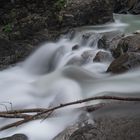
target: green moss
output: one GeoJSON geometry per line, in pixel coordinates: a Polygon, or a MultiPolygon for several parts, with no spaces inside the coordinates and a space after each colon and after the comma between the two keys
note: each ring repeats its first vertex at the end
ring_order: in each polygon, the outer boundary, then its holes
{"type": "Polygon", "coordinates": [[[3,31],[6,33],[8,33],[12,32],[12,25],[10,23],[8,24],[3,27],[3,31]]]}
{"type": "Polygon", "coordinates": [[[67,0],[57,0],[54,5],[54,8],[59,11],[65,7],[66,1],[67,0]]]}

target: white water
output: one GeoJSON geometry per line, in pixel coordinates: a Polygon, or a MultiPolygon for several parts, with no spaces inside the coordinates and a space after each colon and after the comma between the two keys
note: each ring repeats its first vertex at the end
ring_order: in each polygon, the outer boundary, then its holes
{"type": "MultiPolygon", "coordinates": [[[[58,42],[54,43],[47,43],[42,46],[23,62],[14,67],[0,72],[0,92],[1,90],[0,99],[0,111],[5,110],[5,107],[2,105],[6,105],[9,110],[11,109],[10,103],[12,103],[12,109],[34,108],[45,107],[46,109],[49,105],[54,106],[64,103],[97,95],[105,94],[109,94],[125,96],[127,95],[132,96],[139,96],[140,88],[139,84],[140,82],[140,71],[136,70],[128,73],[116,76],[112,76],[104,73],[106,70],[110,62],[97,63],[93,63],[93,59],[98,51],[97,46],[97,41],[100,37],[99,33],[91,37],[86,41],[81,38],[82,34],[86,32],[91,32],[100,33],[109,31],[120,30],[124,30],[130,26],[129,24],[123,23],[117,20],[116,23],[108,24],[100,26],[85,27],[78,29],[76,36],[71,40],[67,38],[61,38],[58,42]],[[72,47],[77,44],[79,44],[80,48],[72,52],[72,47]],[[92,52],[91,54],[88,52],[92,52]]],[[[42,122],[40,120],[31,122],[23,125],[17,128],[13,128],[6,131],[0,132],[0,138],[9,136],[16,133],[22,133],[26,134],[29,138],[29,140],[50,140],[54,137],[65,128],[76,121],[80,112],[75,113],[71,112],[73,107],[68,107],[57,112],[55,117],[47,119],[42,122]]],[[[12,121],[6,121],[9,119],[0,119],[0,127],[11,122],[12,121]]]]}

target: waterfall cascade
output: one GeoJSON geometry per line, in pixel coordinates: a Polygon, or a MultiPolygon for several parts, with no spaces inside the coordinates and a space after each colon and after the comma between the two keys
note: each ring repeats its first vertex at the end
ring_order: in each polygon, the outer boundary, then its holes
{"type": "MultiPolygon", "coordinates": [[[[70,39],[66,36],[63,37],[58,41],[54,43],[47,43],[43,45],[37,50],[28,58],[23,62],[19,64],[12,68],[7,69],[0,72],[0,92],[1,90],[0,99],[0,111],[5,110],[5,107],[1,104],[5,104],[10,111],[11,108],[10,103],[12,103],[12,109],[30,108],[43,107],[55,106],[64,103],[97,95],[105,94],[109,94],[125,96],[129,94],[129,96],[140,96],[140,88],[139,84],[140,80],[140,73],[139,69],[134,71],[119,75],[115,76],[105,73],[111,60],[106,61],[99,63],[93,61],[94,56],[95,58],[96,53],[100,51],[97,46],[97,42],[100,37],[100,33],[102,33],[117,30],[123,30],[128,27],[128,24],[122,23],[118,21],[114,23],[100,26],[86,27],[81,28],[77,29],[75,36],[70,39]],[[87,32],[93,34],[87,39],[83,38],[83,35],[87,32]]],[[[76,121],[80,112],[75,113],[71,118],[72,112],[68,113],[74,107],[69,107],[60,111],[62,113],[57,112],[55,117],[50,118],[41,122],[39,120],[28,123],[16,128],[11,129],[1,132],[0,138],[8,136],[17,133],[23,133],[27,135],[30,140],[50,140],[54,137],[66,127],[70,124],[76,121]]],[[[2,125],[9,123],[6,119],[0,119],[1,126],[2,125]]]]}

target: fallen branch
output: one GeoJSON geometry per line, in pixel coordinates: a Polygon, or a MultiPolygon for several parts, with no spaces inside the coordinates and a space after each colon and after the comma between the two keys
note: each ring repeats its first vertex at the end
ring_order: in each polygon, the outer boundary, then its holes
{"type": "Polygon", "coordinates": [[[5,114],[7,113],[1,113],[0,111],[0,117],[5,118],[21,118],[25,119],[31,117],[31,115],[23,114],[14,114],[16,113],[12,114],[7,114],[9,113],[5,114]]]}
{"type": "MultiPolygon", "coordinates": [[[[53,107],[49,109],[31,109],[21,110],[17,110],[5,112],[0,112],[1,113],[7,114],[11,114],[15,115],[20,112],[21,113],[31,113],[36,112],[36,114],[35,115],[31,115],[27,117],[26,117],[22,120],[16,122],[5,126],[1,128],[0,127],[0,131],[11,128],[12,127],[16,127],[21,125],[30,121],[35,120],[39,118],[41,119],[42,117],[40,116],[44,115],[48,114],[48,115],[54,111],[68,106],[79,104],[92,101],[97,100],[111,100],[126,101],[140,101],[140,98],[128,97],[123,97],[107,96],[96,96],[98,97],[93,97],[85,99],[72,102],[63,104],[58,105],[60,106],[53,107]]],[[[94,106],[96,107],[92,108],[92,111],[94,111],[102,107],[103,106],[94,106]]]]}
{"type": "Polygon", "coordinates": [[[14,110],[9,110],[0,112],[0,113],[4,113],[3,114],[5,113],[8,114],[12,114],[25,113],[33,113],[42,112],[46,110],[46,108],[34,108],[30,109],[26,109],[14,110]]]}

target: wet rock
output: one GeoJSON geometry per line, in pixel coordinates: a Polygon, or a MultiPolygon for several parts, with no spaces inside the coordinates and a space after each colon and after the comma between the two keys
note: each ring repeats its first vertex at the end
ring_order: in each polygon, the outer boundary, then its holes
{"type": "Polygon", "coordinates": [[[89,117],[84,118],[84,120],[79,121],[76,125],[76,123],[66,128],[66,129],[53,139],[54,140],[126,140],[124,139],[131,140],[139,140],[140,134],[139,132],[140,128],[140,119],[139,117],[140,113],[139,108],[140,104],[138,103],[124,103],[120,102],[122,103],[113,103],[109,105],[98,110],[92,112],[87,115],[89,117]]]}
{"type": "Polygon", "coordinates": [[[83,34],[81,38],[80,44],[83,46],[87,46],[85,45],[92,47],[98,46],[97,45],[97,43],[100,38],[101,38],[101,35],[99,33],[91,32],[87,32],[83,34]]]}
{"type": "Polygon", "coordinates": [[[103,51],[99,51],[96,55],[94,59],[93,58],[93,62],[104,62],[111,61],[113,59],[111,54],[108,52],[103,51]]]}
{"type": "Polygon", "coordinates": [[[74,39],[74,38],[76,35],[76,30],[74,29],[68,29],[68,31],[66,33],[66,37],[70,39],[70,40],[74,39]]]}
{"type": "Polygon", "coordinates": [[[112,51],[113,53],[114,58],[116,58],[120,56],[122,54],[126,52],[140,52],[140,34],[132,34],[134,35],[127,36],[121,39],[118,44],[117,48],[112,51]]]}
{"type": "Polygon", "coordinates": [[[98,47],[99,49],[112,50],[116,48],[119,41],[124,35],[122,32],[118,31],[110,31],[112,32],[107,32],[100,34],[103,36],[99,39],[98,43],[98,47]]]}
{"type": "Polygon", "coordinates": [[[15,134],[15,135],[8,137],[0,139],[1,140],[28,140],[28,137],[26,135],[22,134],[15,134]]]}
{"type": "Polygon", "coordinates": [[[140,53],[136,53],[132,52],[134,53],[130,52],[132,53],[126,53],[122,55],[113,61],[110,65],[107,70],[107,72],[118,73],[126,72],[127,71],[135,68],[140,66],[140,53]]]}
{"type": "Polygon", "coordinates": [[[78,56],[75,56],[71,58],[65,65],[73,65],[80,66],[85,63],[85,61],[82,57],[78,56]]]}
{"type": "Polygon", "coordinates": [[[80,66],[87,63],[91,60],[93,60],[93,58],[95,55],[95,51],[91,50],[87,50],[85,51],[80,55],[74,55],[74,53],[71,54],[70,58],[65,65],[75,65],[80,66]]]}
{"type": "Polygon", "coordinates": [[[93,125],[87,125],[83,127],[82,127],[76,131],[70,136],[69,140],[97,140],[101,139],[102,140],[106,140],[105,136],[103,136],[105,135],[101,133],[103,132],[101,132],[93,125]]]}
{"type": "Polygon", "coordinates": [[[84,33],[82,36],[80,44],[83,46],[87,44],[88,43],[90,38],[92,38],[90,37],[95,35],[96,34],[91,32],[89,33],[84,33]]]}
{"type": "Polygon", "coordinates": [[[140,30],[137,30],[133,33],[136,34],[140,34],[140,30]]]}
{"type": "Polygon", "coordinates": [[[95,55],[95,51],[93,50],[86,50],[88,51],[84,51],[81,55],[84,60],[87,60],[93,58],[95,55]]]}
{"type": "Polygon", "coordinates": [[[80,48],[81,47],[77,44],[73,46],[72,49],[72,50],[76,50],[80,48]]]}

